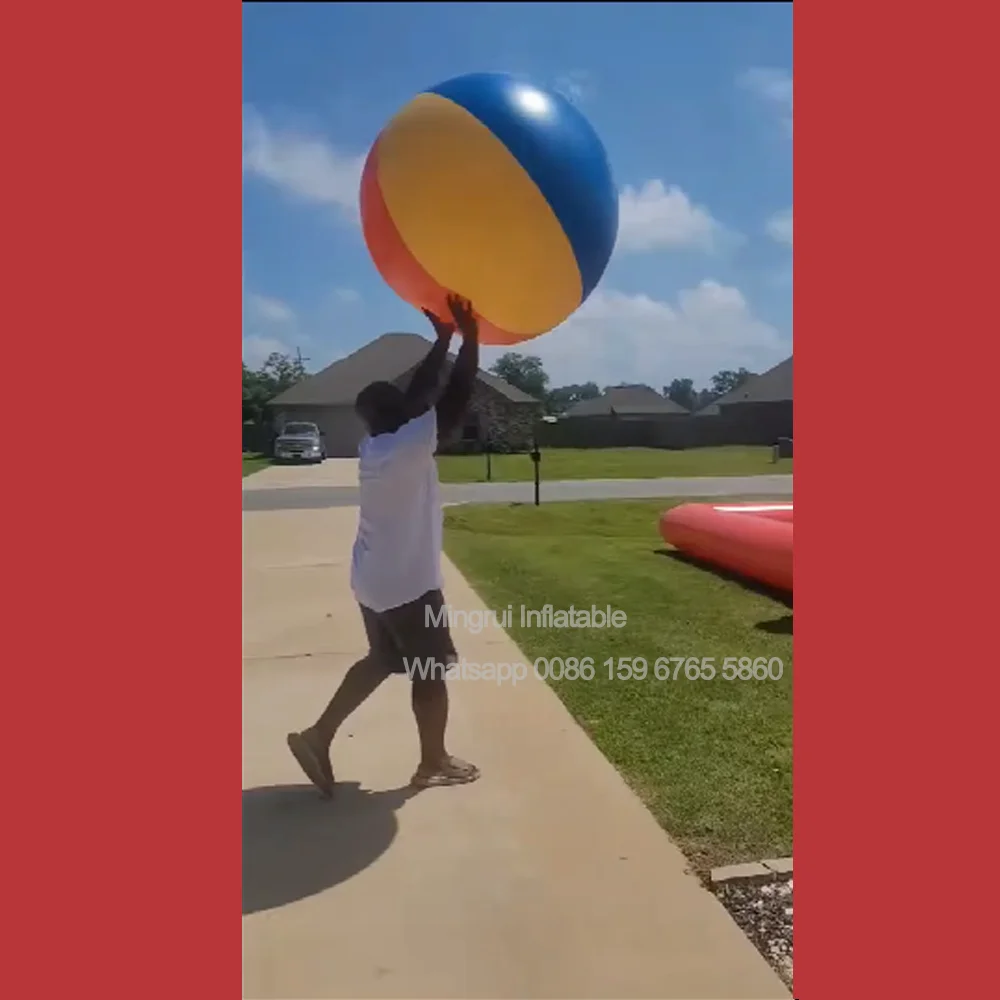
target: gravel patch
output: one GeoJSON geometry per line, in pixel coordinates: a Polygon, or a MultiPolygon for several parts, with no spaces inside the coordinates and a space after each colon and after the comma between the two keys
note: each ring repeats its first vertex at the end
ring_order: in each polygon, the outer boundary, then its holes
{"type": "Polygon", "coordinates": [[[793,878],[776,878],[769,881],[756,883],[745,881],[722,882],[715,887],[715,893],[738,925],[791,989],[793,965],[793,878]]]}

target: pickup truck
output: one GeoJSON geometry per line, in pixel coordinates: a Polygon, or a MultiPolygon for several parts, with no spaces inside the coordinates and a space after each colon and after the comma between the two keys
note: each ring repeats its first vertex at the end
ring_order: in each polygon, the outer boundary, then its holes
{"type": "Polygon", "coordinates": [[[277,462],[298,462],[321,463],[327,458],[324,437],[316,424],[309,422],[288,422],[281,430],[274,443],[274,457],[277,462]]]}

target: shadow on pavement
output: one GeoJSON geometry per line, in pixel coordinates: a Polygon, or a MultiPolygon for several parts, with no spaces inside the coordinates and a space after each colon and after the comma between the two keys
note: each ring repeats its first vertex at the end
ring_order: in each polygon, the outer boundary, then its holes
{"type": "Polygon", "coordinates": [[[319,893],[358,874],[388,850],[399,828],[395,813],[415,792],[410,787],[370,792],[356,783],[339,783],[334,800],[323,799],[311,785],[266,786],[243,790],[243,892],[242,911],[244,915],[269,910],[319,893]]]}

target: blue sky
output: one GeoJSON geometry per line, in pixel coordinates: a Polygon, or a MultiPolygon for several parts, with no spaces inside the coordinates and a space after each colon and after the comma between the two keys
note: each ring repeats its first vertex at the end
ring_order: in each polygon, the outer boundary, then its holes
{"type": "MultiPolygon", "coordinates": [[[[252,365],[272,350],[301,351],[313,371],[391,329],[428,333],[425,319],[385,287],[366,253],[357,217],[358,180],[365,153],[388,118],[421,89],[461,73],[487,70],[520,73],[575,100],[605,143],[621,196],[619,242],[602,284],[565,326],[518,348],[542,358],[554,384],[643,382],[659,388],[675,377],[691,377],[699,388],[720,368],[766,369],[792,352],[792,5],[788,3],[456,3],[256,3],[243,5],[243,354],[252,365]]],[[[501,352],[483,349],[484,366],[501,352]]]]}

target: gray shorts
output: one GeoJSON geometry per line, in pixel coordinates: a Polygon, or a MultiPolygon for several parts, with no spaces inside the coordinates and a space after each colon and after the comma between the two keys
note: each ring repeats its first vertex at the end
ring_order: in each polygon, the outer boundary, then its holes
{"type": "Polygon", "coordinates": [[[406,660],[411,662],[411,677],[413,661],[433,661],[447,666],[457,661],[457,653],[448,627],[446,615],[440,615],[445,604],[441,590],[433,590],[406,604],[379,613],[359,604],[367,635],[371,655],[385,664],[390,673],[408,674],[406,660]],[[440,622],[428,621],[428,609],[440,622]]]}

